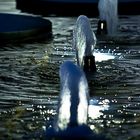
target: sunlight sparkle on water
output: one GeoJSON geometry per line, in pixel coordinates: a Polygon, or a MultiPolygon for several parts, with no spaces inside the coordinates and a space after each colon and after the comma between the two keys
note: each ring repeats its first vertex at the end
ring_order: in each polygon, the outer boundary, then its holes
{"type": "Polygon", "coordinates": [[[114,55],[110,53],[106,53],[94,52],[94,54],[93,54],[95,57],[95,61],[99,61],[98,62],[110,60],[115,58],[115,56],[114,55]]]}
{"type": "Polygon", "coordinates": [[[89,108],[88,109],[88,116],[92,119],[96,119],[100,117],[102,115],[103,115],[102,111],[110,109],[109,108],[109,104],[108,106],[109,101],[107,104],[106,100],[108,99],[106,99],[102,101],[102,105],[101,106],[99,101],[98,103],[98,100],[95,99],[93,100],[94,99],[90,100],[89,108]]]}

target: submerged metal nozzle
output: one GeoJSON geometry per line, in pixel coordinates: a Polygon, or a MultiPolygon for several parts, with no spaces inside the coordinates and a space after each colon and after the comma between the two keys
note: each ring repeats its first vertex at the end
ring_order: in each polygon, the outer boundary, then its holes
{"type": "Polygon", "coordinates": [[[104,35],[108,34],[107,29],[107,24],[106,20],[99,20],[98,23],[97,31],[97,35],[104,35]]]}
{"type": "Polygon", "coordinates": [[[96,72],[96,67],[95,60],[95,56],[91,55],[89,56],[84,56],[83,62],[84,60],[83,64],[84,62],[83,66],[83,70],[86,72],[96,72]]]}

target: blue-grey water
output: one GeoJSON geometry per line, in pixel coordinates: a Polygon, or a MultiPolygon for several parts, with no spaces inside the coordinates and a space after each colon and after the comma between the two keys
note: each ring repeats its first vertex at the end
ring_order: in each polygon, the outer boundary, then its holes
{"type": "MultiPolygon", "coordinates": [[[[56,115],[57,102],[60,89],[58,72],[60,64],[65,60],[71,60],[75,62],[75,52],[71,45],[72,41],[72,31],[77,17],[69,17],[65,18],[57,17],[45,17],[53,22],[53,39],[48,41],[48,40],[41,42],[35,41],[31,43],[22,43],[1,45],[0,48],[0,140],[37,139],[45,139],[42,133],[46,126],[46,128],[50,127],[56,115]]],[[[116,38],[117,42],[111,41],[107,41],[103,38],[98,41],[95,51],[97,73],[88,75],[90,98],[88,125],[93,131],[93,132],[105,134],[113,140],[140,140],[140,40],[139,42],[140,34],[140,16],[130,16],[120,16],[119,21],[118,34],[116,38]]],[[[15,2],[8,0],[0,0],[0,12],[4,12],[20,14],[20,11],[15,9],[15,2]]],[[[97,25],[98,17],[90,18],[93,31],[96,31],[97,25]]]]}

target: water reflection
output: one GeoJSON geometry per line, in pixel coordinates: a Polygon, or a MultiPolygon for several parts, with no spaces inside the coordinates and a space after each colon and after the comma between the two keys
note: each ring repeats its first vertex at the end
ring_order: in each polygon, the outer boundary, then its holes
{"type": "Polygon", "coordinates": [[[95,61],[99,61],[98,62],[110,60],[115,58],[116,57],[112,54],[108,53],[104,53],[96,52],[98,53],[94,53],[95,59],[95,61]]]}
{"type": "Polygon", "coordinates": [[[110,109],[109,108],[109,101],[110,100],[106,99],[102,101],[97,100],[95,99],[91,99],[89,104],[88,111],[88,116],[89,118],[94,120],[97,119],[103,115],[103,111],[110,109]]]}

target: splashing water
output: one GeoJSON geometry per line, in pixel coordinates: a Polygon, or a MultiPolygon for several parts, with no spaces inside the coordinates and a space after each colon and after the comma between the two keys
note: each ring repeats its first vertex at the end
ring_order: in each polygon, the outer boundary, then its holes
{"type": "Polygon", "coordinates": [[[116,34],[117,29],[118,15],[117,17],[118,13],[118,0],[99,0],[98,6],[99,12],[99,16],[100,20],[105,20],[107,23],[107,31],[109,35],[113,35],[116,34]]]}
{"type": "Polygon", "coordinates": [[[86,137],[90,134],[93,133],[87,125],[86,127],[88,115],[88,102],[89,98],[88,91],[88,86],[86,78],[83,71],[82,72],[81,68],[75,65],[72,62],[68,61],[67,61],[63,63],[60,68],[60,78],[61,90],[60,94],[59,99],[58,113],[56,121],[54,124],[54,126],[52,129],[48,129],[46,133],[47,133],[47,139],[49,136],[51,140],[52,136],[54,139],[54,137],[62,139],[62,140],[66,138],[67,139],[80,138],[86,137]],[[81,132],[82,130],[82,135],[78,132],[81,132]]]}
{"type": "Polygon", "coordinates": [[[81,68],[70,61],[65,61],[60,67],[60,76],[61,92],[60,92],[58,105],[57,116],[56,120],[54,123],[54,127],[50,128],[46,131],[46,135],[48,140],[57,139],[65,140],[65,139],[69,140],[74,139],[90,140],[93,139],[98,140],[102,139],[103,140],[107,140],[107,138],[103,135],[98,134],[94,133],[91,129],[87,124],[88,118],[88,114],[90,117],[92,109],[94,113],[94,116],[97,116],[100,109],[99,109],[95,111],[95,105],[93,108],[93,105],[89,107],[89,98],[88,83],[84,73],[82,69],[81,68]]]}
{"type": "Polygon", "coordinates": [[[73,126],[74,125],[78,126],[76,125],[86,124],[87,120],[88,99],[89,98],[88,91],[88,86],[86,78],[84,74],[80,68],[76,66],[71,62],[67,61],[68,62],[64,62],[60,69],[60,73],[61,91],[59,103],[58,118],[56,125],[57,124],[60,129],[64,129],[65,128],[69,125],[73,126]]]}
{"type": "Polygon", "coordinates": [[[83,58],[84,56],[88,56],[92,55],[94,48],[96,44],[96,37],[94,33],[91,29],[90,23],[89,19],[85,16],[84,15],[80,15],[77,20],[76,23],[73,33],[73,46],[76,51],[76,53],[77,61],[78,65],[82,66],[83,64],[83,58]]]}

